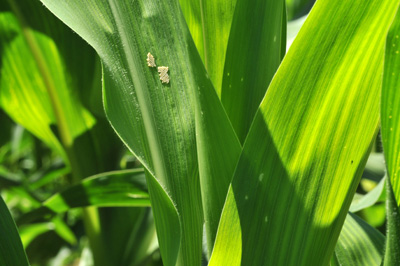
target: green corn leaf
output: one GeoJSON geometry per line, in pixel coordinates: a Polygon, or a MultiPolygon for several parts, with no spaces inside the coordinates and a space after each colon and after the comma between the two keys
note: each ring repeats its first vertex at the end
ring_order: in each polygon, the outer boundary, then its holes
{"type": "MultiPolygon", "coordinates": [[[[369,154],[371,144],[376,136],[379,119],[379,96],[385,37],[398,6],[399,1],[334,1],[320,0],[316,4],[277,72],[271,84],[249,131],[232,183],[233,195],[236,202],[240,220],[242,245],[241,265],[326,265],[330,259],[353,196],[369,154]]],[[[225,257],[240,256],[235,248],[225,252],[225,257]]],[[[220,224],[236,219],[223,214],[220,224]]],[[[216,242],[236,246],[232,243],[224,243],[217,234],[216,242]]]]}
{"type": "Polygon", "coordinates": [[[242,0],[238,0],[234,16],[226,54],[226,58],[222,85],[221,100],[239,139],[242,144],[246,137],[254,116],[264,96],[269,84],[277,69],[286,50],[286,21],[284,1],[266,1],[254,0],[250,1],[242,0]]]}
{"type": "Polygon", "coordinates": [[[58,217],[54,217],[51,222],[37,223],[22,226],[18,229],[21,237],[22,243],[26,249],[30,243],[37,237],[42,234],[47,232],[53,230],[62,238],[68,243],[72,245],[76,245],[77,241],[75,236],[71,230],[65,223],[62,219],[58,217]]]}
{"type": "Polygon", "coordinates": [[[40,208],[24,215],[17,223],[24,224],[37,219],[50,216],[57,213],[63,213],[73,208],[90,206],[109,207],[150,206],[149,198],[148,194],[143,170],[123,170],[104,173],[87,178],[80,182],[68,188],[61,192],[54,195],[45,201],[40,208]]]}
{"type": "MultiPolygon", "coordinates": [[[[211,253],[217,231],[219,220],[231,179],[241,151],[241,146],[232,127],[231,122],[238,126],[238,130],[244,138],[250,124],[246,122],[241,128],[240,123],[251,119],[265,92],[269,81],[263,76],[269,71],[270,79],[280,63],[283,36],[282,29],[282,23],[286,27],[286,21],[282,19],[282,10],[283,2],[247,1],[238,1],[230,38],[225,73],[228,65],[232,75],[245,76],[247,81],[231,80],[233,87],[222,91],[222,100],[231,101],[231,106],[237,107],[230,120],[225,112],[217,95],[211,88],[204,86],[196,91],[195,109],[196,113],[196,135],[199,163],[199,167],[205,222],[208,256],[211,253]],[[244,90],[256,98],[252,103],[254,107],[250,112],[246,113],[249,106],[245,104],[240,106],[240,97],[245,96],[237,92],[244,90]],[[255,58],[258,53],[264,55],[258,59],[259,65],[254,66],[254,62],[244,65],[237,63],[248,58],[255,58]],[[275,22],[275,28],[262,34],[263,38],[259,38],[260,31],[272,21],[275,22]],[[267,67],[272,61],[271,68],[261,68],[263,62],[267,67]],[[249,81],[259,77],[259,84],[249,81]],[[234,115],[244,111],[244,116],[234,117],[234,115]],[[252,86],[262,88],[259,90],[251,90],[252,86]],[[269,18],[272,13],[279,15],[269,18]],[[272,50],[274,55],[267,56],[272,50]],[[249,35],[243,41],[244,34],[249,35]],[[278,41],[273,39],[278,35],[278,41]],[[234,60],[235,55],[240,60],[234,60]],[[252,8],[257,4],[257,8],[252,8]],[[229,93],[233,97],[228,97],[229,93]]],[[[242,101],[246,102],[251,96],[242,101]]]]}
{"type": "Polygon", "coordinates": [[[224,69],[225,57],[232,20],[235,8],[236,0],[179,0],[182,11],[184,15],[192,37],[214,86],[219,96],[221,96],[222,77],[224,69]]]}
{"type": "Polygon", "coordinates": [[[224,110],[216,92],[212,87],[205,86],[199,88],[196,92],[195,110],[196,124],[196,140],[198,156],[200,180],[205,223],[208,257],[210,256],[214,243],[222,210],[224,205],[229,186],[242,148],[227,115],[224,110]]]}
{"type": "Polygon", "coordinates": [[[65,157],[64,150],[58,138],[58,133],[67,145],[72,146],[73,140],[95,125],[95,119],[82,105],[76,90],[79,86],[86,87],[87,83],[80,84],[76,78],[85,74],[90,76],[94,65],[94,54],[87,45],[82,45],[82,41],[77,38],[72,32],[46,10],[36,1],[31,1],[22,5],[14,0],[10,0],[10,12],[0,12],[0,35],[2,59],[0,86],[0,103],[5,111],[9,114],[11,118],[26,128],[65,157]],[[54,131],[57,124],[59,128],[58,132],[54,131]],[[45,25],[53,25],[49,28],[45,25]],[[80,49],[79,53],[74,49],[80,49]]]}
{"type": "Polygon", "coordinates": [[[124,142],[137,157],[146,169],[147,181],[156,224],[161,253],[165,264],[170,265],[182,264],[189,265],[197,265],[201,264],[203,216],[197,161],[193,99],[194,88],[212,86],[211,81],[207,78],[204,67],[194,45],[177,1],[111,1],[57,1],[41,0],[44,4],[62,20],[94,47],[100,56],[103,66],[103,94],[106,113],[113,127],[124,142]],[[156,69],[148,66],[146,62],[146,56],[149,52],[154,56],[156,65],[169,67],[170,83],[161,83],[156,69]]]}
{"type": "Polygon", "coordinates": [[[386,46],[384,73],[382,89],[381,124],[382,122],[382,137],[384,152],[388,175],[391,181],[395,197],[400,206],[400,135],[398,134],[400,131],[400,95],[399,91],[400,85],[400,17],[399,13],[396,17],[388,34],[386,46]]]}
{"type": "Polygon", "coordinates": [[[381,196],[384,190],[384,185],[386,178],[383,178],[374,189],[373,189],[365,195],[353,200],[350,207],[350,212],[356,212],[374,205],[377,202],[381,196]]]}
{"type": "Polygon", "coordinates": [[[6,205],[1,197],[0,198],[0,254],[0,265],[10,266],[21,265],[19,266],[29,265],[23,246],[13,219],[6,205]]]}
{"type": "Polygon", "coordinates": [[[366,265],[364,266],[380,265],[383,257],[385,238],[382,233],[381,233],[356,215],[351,213],[350,212],[347,216],[335,248],[335,254],[340,265],[345,266],[351,266],[355,265],[360,266],[366,265]]]}
{"type": "Polygon", "coordinates": [[[400,265],[400,213],[399,209],[400,201],[400,106],[400,95],[399,91],[400,85],[400,16],[398,12],[391,27],[387,37],[385,59],[384,71],[382,87],[381,108],[382,138],[388,178],[387,179],[386,195],[387,227],[387,237],[385,255],[383,265],[400,265]]]}
{"type": "Polygon", "coordinates": [[[221,221],[219,225],[213,251],[209,262],[209,266],[229,265],[233,266],[237,266],[241,265],[242,251],[242,240],[239,216],[235,200],[231,186],[228,191],[226,203],[225,203],[221,217],[221,221]]]}

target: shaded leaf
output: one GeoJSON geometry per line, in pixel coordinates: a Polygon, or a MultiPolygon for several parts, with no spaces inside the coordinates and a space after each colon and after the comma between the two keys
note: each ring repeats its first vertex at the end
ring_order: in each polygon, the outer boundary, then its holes
{"type": "Polygon", "coordinates": [[[121,207],[136,206],[150,206],[149,198],[146,186],[143,170],[124,170],[104,173],[85,179],[61,192],[54,195],[45,201],[40,208],[24,215],[18,222],[20,225],[37,219],[50,216],[57,213],[63,213],[73,208],[89,206],[108,207],[117,206],[121,207]]]}
{"type": "Polygon", "coordinates": [[[236,0],[232,0],[228,1],[224,0],[179,0],[182,11],[184,15],[192,37],[216,91],[220,98],[221,95],[221,90],[226,52],[231,25],[236,3],[236,0]]]}
{"type": "Polygon", "coordinates": [[[385,237],[377,230],[356,215],[351,213],[349,213],[346,218],[345,222],[336,245],[335,250],[336,256],[340,266],[351,266],[355,265],[359,266],[366,265],[364,266],[380,265],[383,256],[384,250],[385,237]]]}
{"type": "Polygon", "coordinates": [[[277,69],[286,50],[286,19],[284,11],[285,6],[283,1],[238,0],[232,24],[232,28],[227,48],[222,87],[221,100],[239,139],[242,144],[245,139],[256,112],[264,96],[269,84],[277,69]]]}
{"type": "Polygon", "coordinates": [[[211,81],[207,78],[205,70],[188,30],[178,2],[173,0],[161,1],[90,1],[78,1],[58,2],[42,0],[44,4],[62,20],[94,47],[102,60],[103,68],[103,94],[105,109],[109,120],[120,137],[147,170],[146,176],[157,229],[161,252],[165,265],[185,264],[194,266],[201,264],[203,219],[197,161],[193,99],[194,89],[200,87],[212,87],[211,81]],[[156,69],[148,67],[146,57],[149,52],[154,56],[157,66],[169,66],[170,83],[166,85],[161,83],[156,69]]]}
{"type": "Polygon", "coordinates": [[[13,219],[6,205],[1,197],[0,198],[0,254],[0,265],[9,266],[22,265],[20,266],[29,265],[25,252],[23,248],[22,243],[13,219]]]}

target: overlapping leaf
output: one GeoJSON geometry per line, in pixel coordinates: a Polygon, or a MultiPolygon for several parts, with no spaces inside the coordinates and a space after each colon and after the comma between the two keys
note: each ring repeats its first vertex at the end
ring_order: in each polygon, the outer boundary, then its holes
{"type": "Polygon", "coordinates": [[[221,96],[221,100],[240,141],[243,144],[255,114],[276,71],[286,51],[286,21],[284,1],[261,1],[257,0],[247,1],[242,1],[238,0],[237,3],[228,44],[224,69],[221,96]]]}
{"type": "Polygon", "coordinates": [[[335,248],[335,255],[341,266],[354,266],[352,265],[363,266],[380,265],[383,257],[385,238],[381,233],[357,216],[351,213],[350,212],[347,216],[339,238],[335,248]]]}
{"type": "Polygon", "coordinates": [[[18,222],[25,223],[38,219],[50,216],[57,213],[63,213],[71,209],[79,207],[95,206],[100,207],[127,207],[150,206],[149,198],[148,194],[143,170],[124,170],[104,173],[87,178],[80,182],[68,188],[61,192],[54,195],[45,201],[40,208],[24,215],[18,222]]]}
{"type": "Polygon", "coordinates": [[[182,11],[184,15],[192,37],[214,86],[219,96],[221,96],[221,90],[226,52],[231,25],[236,3],[236,0],[232,0],[228,1],[224,0],[179,0],[182,11]]]}
{"type": "Polygon", "coordinates": [[[111,123],[123,141],[140,160],[147,170],[147,181],[156,223],[162,256],[166,265],[184,264],[189,265],[198,265],[201,261],[202,230],[203,224],[199,179],[198,174],[193,103],[193,90],[198,87],[212,87],[211,81],[207,77],[201,60],[194,45],[177,1],[105,1],[54,1],[42,0],[46,6],[95,48],[103,62],[103,90],[106,112],[111,123]],[[156,68],[147,67],[146,56],[149,52],[154,56],[157,66],[169,66],[170,84],[161,84],[156,68]]]}
{"type": "Polygon", "coordinates": [[[0,253],[0,264],[5,266],[22,265],[20,266],[29,265],[26,255],[23,248],[22,243],[13,219],[6,205],[1,197],[0,198],[0,253]]]}
{"type": "MultiPolygon", "coordinates": [[[[314,8],[281,65],[271,84],[249,131],[232,184],[234,198],[237,204],[242,232],[241,265],[325,265],[331,257],[349,206],[368,156],[370,146],[376,135],[379,119],[379,97],[385,37],[398,6],[398,1],[326,1],[320,0],[314,8]]],[[[240,255],[235,250],[224,253],[228,257],[240,255]]],[[[225,217],[222,224],[235,218],[225,217]]],[[[219,241],[225,245],[236,246],[231,243],[219,241]]]]}

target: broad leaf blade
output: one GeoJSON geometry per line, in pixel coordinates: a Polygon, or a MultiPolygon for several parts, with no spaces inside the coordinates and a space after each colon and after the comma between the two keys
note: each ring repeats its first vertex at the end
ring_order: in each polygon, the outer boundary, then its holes
{"type": "Polygon", "coordinates": [[[112,125],[124,142],[138,158],[147,170],[147,181],[160,243],[161,252],[166,265],[184,264],[189,265],[197,265],[201,263],[201,245],[203,222],[199,179],[198,172],[195,133],[194,109],[192,104],[194,88],[201,86],[212,86],[211,81],[207,79],[203,65],[194,45],[177,1],[170,0],[166,1],[88,1],[84,2],[76,0],[67,2],[43,0],[46,6],[94,47],[102,59],[103,67],[103,90],[106,113],[112,125]],[[162,84],[156,69],[147,66],[146,56],[149,52],[154,56],[157,66],[169,66],[170,84],[162,84]],[[178,213],[173,214],[176,207],[178,213]]]}
{"type": "Polygon", "coordinates": [[[238,0],[232,24],[226,55],[225,68],[224,66],[221,100],[239,139],[242,144],[246,137],[252,121],[257,110],[263,98],[271,80],[280,64],[282,57],[285,53],[286,49],[286,19],[284,10],[285,6],[283,0],[277,1],[254,0],[250,1],[244,0],[238,0]]]}
{"type": "Polygon", "coordinates": [[[380,265],[383,256],[384,250],[385,237],[378,231],[356,215],[351,213],[350,212],[347,216],[335,248],[335,251],[337,259],[342,266],[351,266],[355,265],[363,266],[380,265]]]}
{"type": "Polygon", "coordinates": [[[22,243],[13,219],[6,205],[1,197],[0,198],[0,253],[0,264],[6,266],[10,266],[19,265],[23,266],[25,265],[29,265],[22,243]]]}
{"type": "MultiPolygon", "coordinates": [[[[398,7],[398,1],[354,1],[350,2],[321,0],[317,3],[282,63],[270,86],[250,129],[232,184],[242,230],[242,265],[325,265],[331,257],[349,206],[368,156],[371,144],[376,135],[379,119],[379,94],[385,39],[387,31],[398,7]]],[[[236,252],[228,252],[225,256],[235,256],[236,252]]]]}

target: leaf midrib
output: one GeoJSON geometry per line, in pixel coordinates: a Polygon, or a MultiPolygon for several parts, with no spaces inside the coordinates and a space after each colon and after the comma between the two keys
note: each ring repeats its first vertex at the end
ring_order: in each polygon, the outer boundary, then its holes
{"type": "Polygon", "coordinates": [[[114,2],[117,0],[109,0],[111,12],[112,12],[116,27],[119,34],[123,49],[122,50],[125,60],[128,65],[131,80],[135,86],[135,90],[138,100],[139,107],[143,118],[144,130],[145,130],[150,150],[151,162],[154,168],[155,169],[148,169],[153,176],[166,182],[167,180],[167,172],[165,168],[165,159],[163,155],[162,149],[155,125],[155,118],[152,109],[151,103],[146,96],[148,94],[142,85],[141,86],[140,76],[131,59],[134,58],[131,49],[128,48],[131,47],[128,36],[129,36],[121,20],[123,16],[119,14],[118,3],[114,2]]]}

